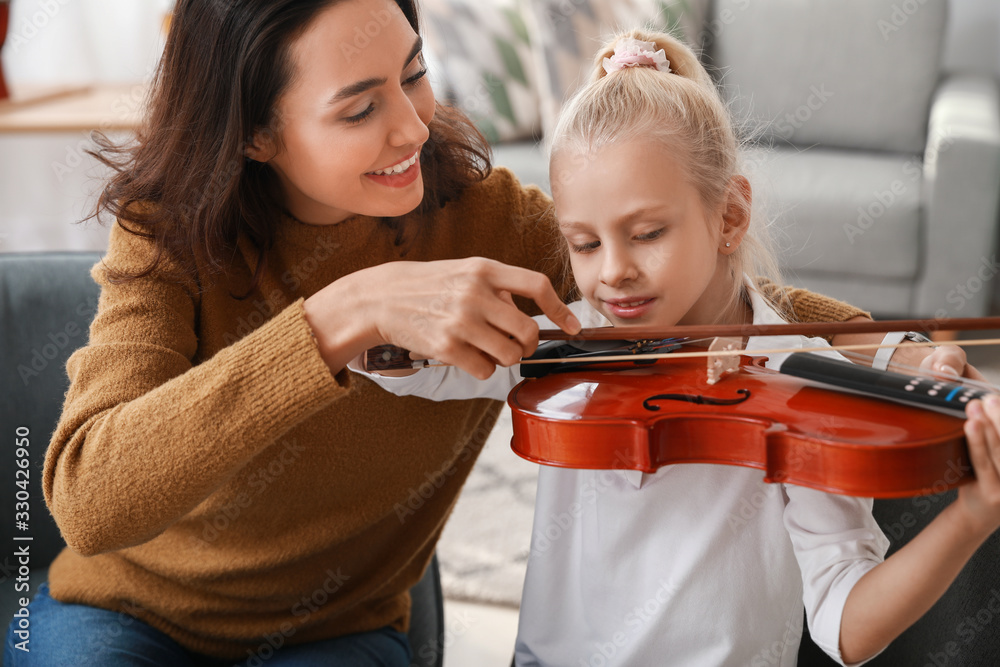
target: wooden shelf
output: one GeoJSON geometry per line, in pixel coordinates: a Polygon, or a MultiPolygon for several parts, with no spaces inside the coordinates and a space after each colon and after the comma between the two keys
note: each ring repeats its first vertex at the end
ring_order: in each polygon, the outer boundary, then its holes
{"type": "Polygon", "coordinates": [[[82,87],[33,87],[23,86],[11,89],[11,97],[0,102],[0,133],[27,132],[126,131],[134,130],[141,121],[147,88],[143,82],[134,84],[98,85],[82,87]]]}

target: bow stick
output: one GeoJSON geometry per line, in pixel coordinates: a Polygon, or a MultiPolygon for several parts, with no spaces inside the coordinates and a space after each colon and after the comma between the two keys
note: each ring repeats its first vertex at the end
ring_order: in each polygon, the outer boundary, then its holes
{"type": "MultiPolygon", "coordinates": [[[[697,325],[679,325],[672,327],[603,327],[583,329],[576,334],[569,334],[559,329],[544,329],[539,331],[539,340],[568,340],[575,341],[598,340],[642,340],[676,338],[696,339],[736,337],[793,335],[830,336],[842,333],[873,333],[915,330],[926,332],[1000,329],[1000,317],[981,317],[977,318],[945,318],[842,322],[806,322],[771,324],[697,325]]],[[[425,360],[411,360],[407,350],[391,345],[383,345],[366,351],[363,366],[368,370],[396,370],[448,365],[425,360]]],[[[733,352],[704,350],[698,352],[608,355],[604,357],[590,357],[588,361],[618,361],[687,356],[731,356],[733,352]]],[[[920,343],[909,341],[890,345],[879,343],[857,344],[823,347],[822,350],[849,351],[865,349],[898,348],[904,346],[934,346],[938,343],[920,343]]],[[[572,359],[522,359],[520,364],[555,364],[576,361],[572,359]]],[[[808,348],[754,350],[754,355],[775,354],[789,352],[818,351],[808,348]]],[[[1000,338],[960,342],[967,346],[1000,344],[1000,338]]]]}
{"type": "Polygon", "coordinates": [[[844,322],[806,322],[771,324],[699,325],[679,325],[672,327],[644,327],[632,326],[587,328],[574,335],[558,329],[539,330],[539,340],[634,340],[678,338],[733,337],[782,335],[828,336],[845,333],[871,333],[914,330],[927,332],[1000,329],[1000,317],[981,317],[977,318],[945,318],[844,322]]]}

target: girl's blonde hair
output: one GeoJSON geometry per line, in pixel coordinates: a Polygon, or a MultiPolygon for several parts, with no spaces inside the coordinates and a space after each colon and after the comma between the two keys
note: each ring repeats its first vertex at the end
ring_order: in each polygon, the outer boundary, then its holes
{"type": "MultiPolygon", "coordinates": [[[[752,197],[740,187],[731,187],[733,177],[741,173],[742,144],[737,137],[730,113],[708,73],[688,45],[667,34],[636,29],[619,34],[604,46],[596,55],[592,80],[578,91],[562,110],[550,143],[550,157],[566,149],[579,154],[589,154],[609,144],[638,140],[659,142],[665,149],[673,151],[684,161],[689,181],[699,193],[707,210],[716,210],[730,195],[752,220],[739,248],[729,257],[734,278],[733,307],[746,298],[743,274],[749,275],[759,284],[759,277],[780,285],[776,260],[764,231],[757,229],[759,215],[751,216],[752,197]],[[650,67],[631,67],[607,74],[603,66],[604,60],[611,57],[618,41],[629,38],[654,43],[656,49],[663,49],[669,64],[669,74],[650,67]]],[[[553,172],[551,180],[554,188],[558,186],[561,174],[553,172]]],[[[791,311],[778,302],[779,312],[786,317],[791,311]]],[[[561,175],[572,179],[571,172],[561,175]]]]}

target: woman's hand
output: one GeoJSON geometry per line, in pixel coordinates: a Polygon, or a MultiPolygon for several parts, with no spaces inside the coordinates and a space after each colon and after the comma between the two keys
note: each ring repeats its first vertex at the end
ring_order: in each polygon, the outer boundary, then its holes
{"type": "Polygon", "coordinates": [[[330,284],[305,301],[306,318],[316,336],[320,352],[333,372],[337,372],[364,350],[386,342],[412,351],[415,357],[431,358],[459,367],[481,380],[491,376],[497,364],[508,366],[531,354],[538,344],[538,324],[514,305],[511,294],[534,300],[543,313],[567,333],[578,333],[581,324],[562,302],[545,274],[479,257],[429,262],[392,262],[364,269],[330,284]]]}
{"type": "Polygon", "coordinates": [[[970,530],[984,539],[1000,527],[1000,394],[991,394],[984,399],[970,402],[966,410],[967,419],[964,428],[976,480],[959,487],[956,503],[970,522],[970,530]]]}

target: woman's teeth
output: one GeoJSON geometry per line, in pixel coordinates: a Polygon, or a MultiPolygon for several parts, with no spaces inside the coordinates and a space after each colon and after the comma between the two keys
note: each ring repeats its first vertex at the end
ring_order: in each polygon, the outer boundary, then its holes
{"type": "Polygon", "coordinates": [[[376,175],[388,175],[402,173],[412,166],[417,161],[419,153],[415,153],[411,158],[391,167],[383,170],[377,170],[369,173],[376,175]]]}

